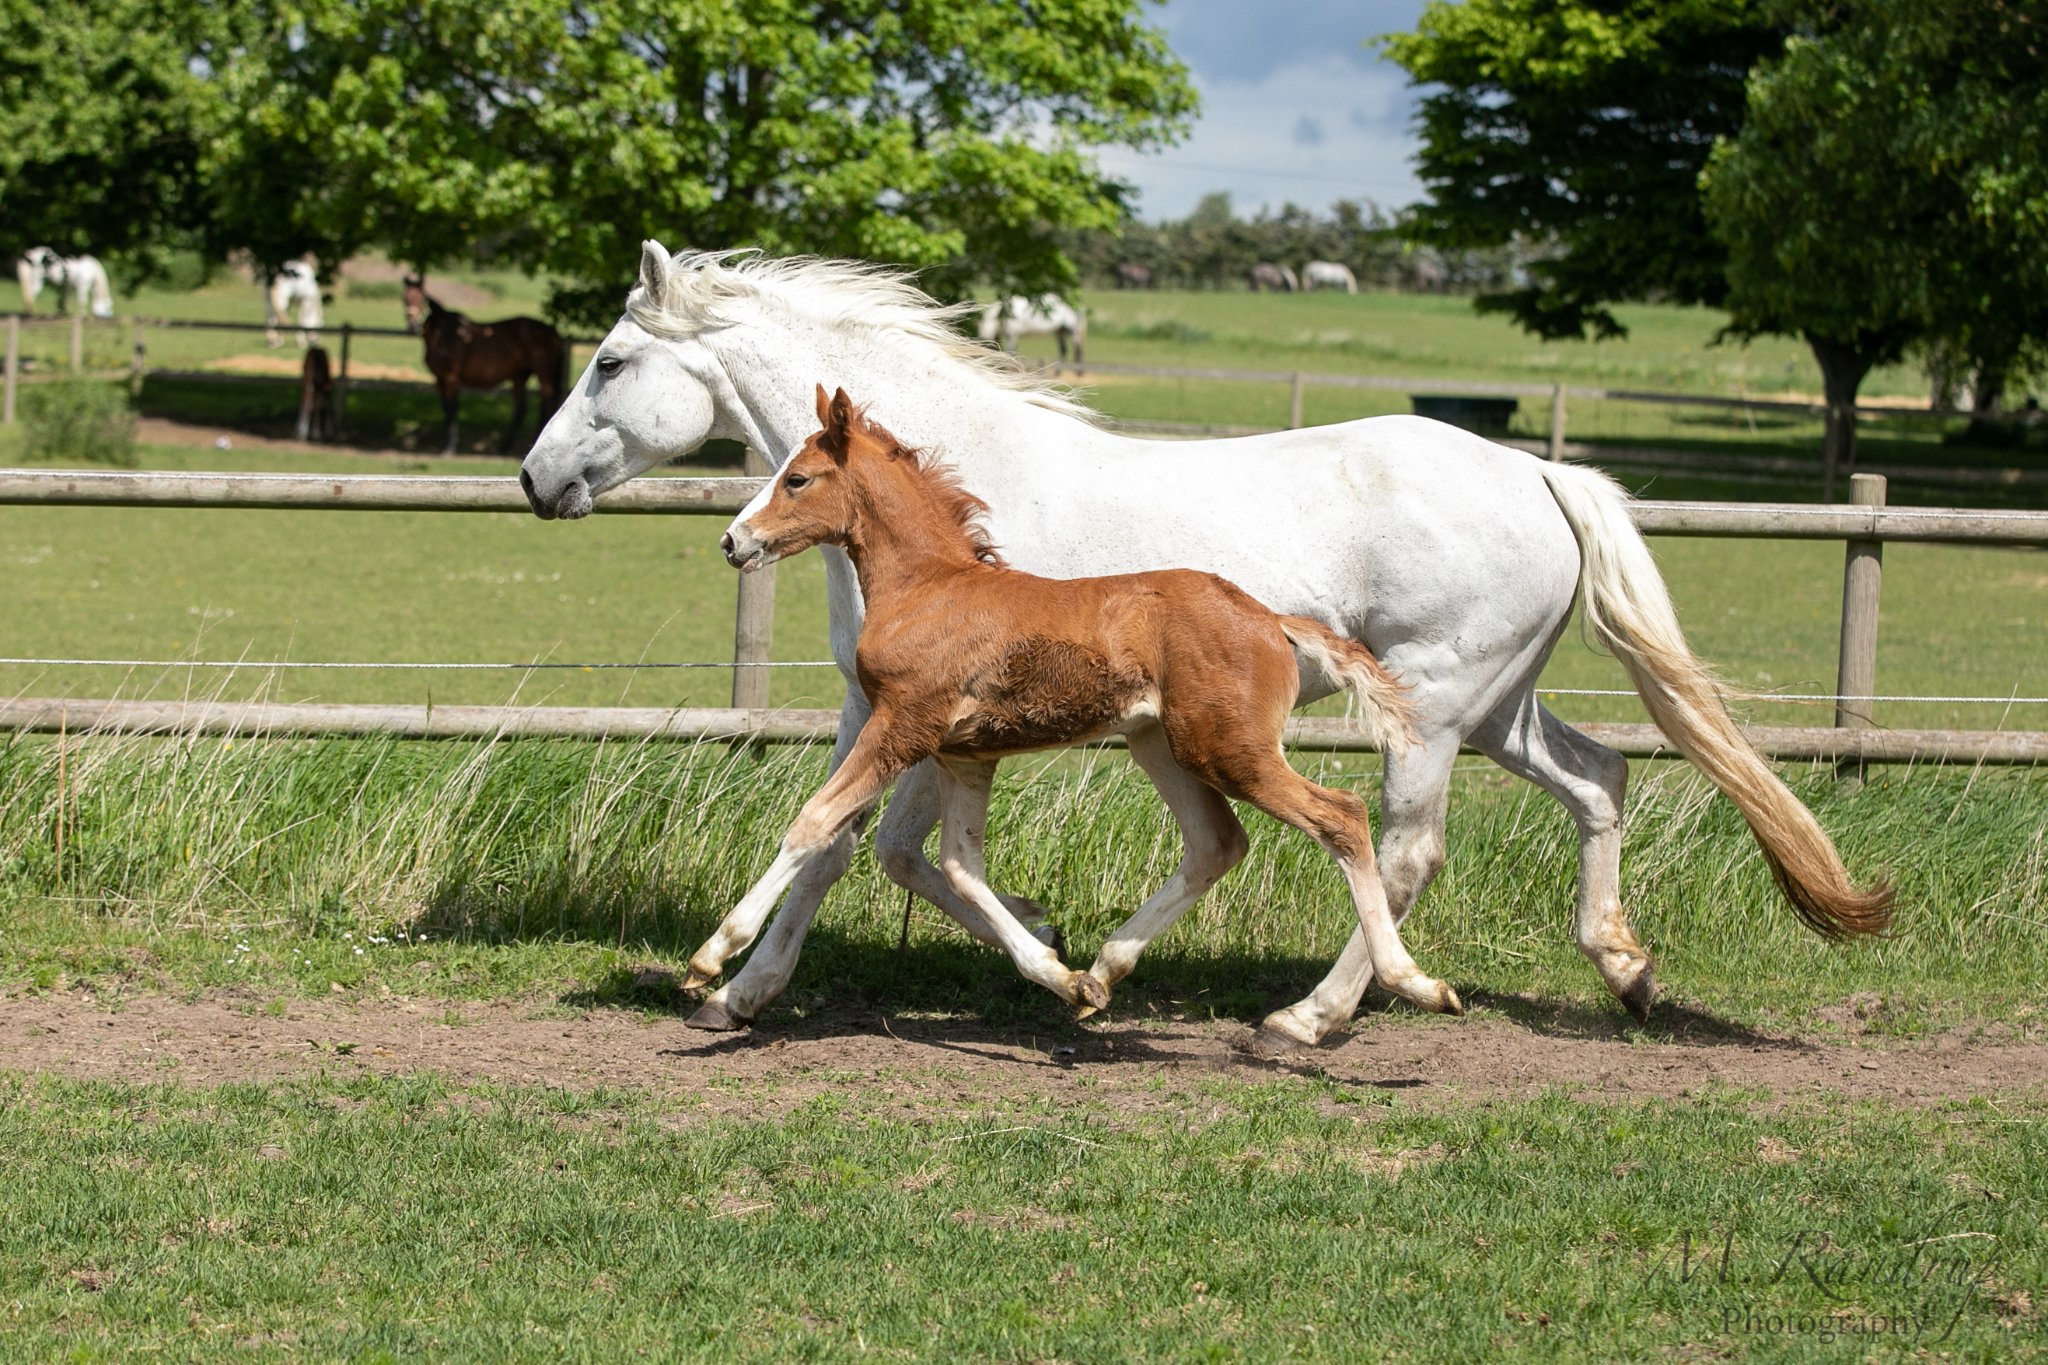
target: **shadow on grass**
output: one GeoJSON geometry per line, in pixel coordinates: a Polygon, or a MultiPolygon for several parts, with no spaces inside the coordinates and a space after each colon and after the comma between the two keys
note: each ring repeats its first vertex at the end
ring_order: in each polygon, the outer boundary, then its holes
{"type": "MultiPolygon", "coordinates": [[[[820,929],[811,939],[788,994],[768,1007],[751,1031],[705,1034],[693,1054],[738,1050],[774,1042],[875,1034],[970,1050],[975,1043],[1015,1043],[1026,1035],[1047,1048],[1068,1047],[1086,1058],[1188,1060],[1183,1053],[1158,1046],[1161,1023],[1230,1021],[1247,1028],[1237,1061],[1263,1065],[1274,1059],[1249,1051],[1252,1033],[1267,1014],[1306,997],[1331,965],[1321,957],[1159,952],[1117,987],[1110,1011],[1084,1022],[1042,988],[1022,978],[998,951],[964,941],[924,940],[906,948],[820,929]]],[[[1468,1009],[1493,1012],[1529,1033],[1553,1038],[1798,1051],[1808,1046],[1673,1000],[1658,1003],[1647,1024],[1639,1025],[1613,1001],[1580,1002],[1474,988],[1463,991],[1468,1009]]],[[[628,966],[560,995],[560,1003],[579,1009],[619,1009],[686,1019],[709,993],[683,990],[680,976],[665,969],[628,966]]],[[[1383,1016],[1414,1015],[1410,1007],[1374,990],[1359,1013],[1359,1026],[1370,1027],[1383,1016]]],[[[1318,1048],[1304,1048],[1278,1060],[1290,1070],[1348,1042],[1353,1030],[1343,1028],[1318,1048]]]]}

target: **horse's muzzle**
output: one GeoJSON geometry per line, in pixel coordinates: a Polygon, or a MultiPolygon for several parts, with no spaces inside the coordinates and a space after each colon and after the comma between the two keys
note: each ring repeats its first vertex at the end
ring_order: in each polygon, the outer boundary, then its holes
{"type": "Polygon", "coordinates": [[[551,500],[543,498],[537,489],[529,471],[522,468],[520,475],[520,485],[534,514],[542,520],[576,520],[588,515],[593,509],[593,500],[586,481],[580,477],[567,482],[551,500]]]}

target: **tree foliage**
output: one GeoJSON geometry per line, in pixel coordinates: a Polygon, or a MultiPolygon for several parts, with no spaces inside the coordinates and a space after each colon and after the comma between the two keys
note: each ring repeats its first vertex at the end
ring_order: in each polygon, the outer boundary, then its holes
{"type": "Polygon", "coordinates": [[[247,10],[233,5],[167,5],[155,0],[69,0],[62,4],[0,0],[0,182],[0,253],[9,259],[31,245],[46,244],[66,253],[92,251],[120,265],[145,266],[166,247],[195,241],[212,216],[203,168],[210,146],[227,119],[221,89],[210,74],[239,50],[247,10]]]}
{"type": "Polygon", "coordinates": [[[2012,0],[1859,0],[1811,11],[1808,28],[1753,74],[1744,128],[1717,150],[1702,182],[1713,227],[1728,247],[1729,304],[1739,330],[1800,332],[1813,344],[1829,382],[1831,409],[1847,405],[1842,457],[1852,459],[1854,390],[1871,365],[1896,358],[1915,341],[1951,346],[1970,361],[1994,401],[2014,363],[2048,340],[2048,14],[2012,0]]]}
{"type": "Polygon", "coordinates": [[[422,266],[482,252],[580,283],[558,299],[568,313],[610,316],[645,236],[682,246],[833,253],[923,267],[928,286],[955,293],[977,278],[1021,288],[1066,288],[1076,282],[1056,229],[1117,224],[1126,214],[1128,189],[1096,168],[1089,149],[1110,143],[1151,148],[1177,137],[1195,107],[1188,75],[1142,18],[1142,0],[711,0],[495,0],[282,0],[266,9],[266,35],[227,76],[237,120],[222,147],[220,239],[273,259],[311,246],[334,258],[370,244],[422,266]]]}
{"type": "Polygon", "coordinates": [[[1718,306],[1725,294],[1724,253],[1703,218],[1695,182],[1717,138],[1734,134],[1742,120],[1746,75],[1757,60],[1778,50],[1784,37],[1767,0],[1433,0],[1413,33],[1386,36],[1380,44],[1420,84],[1442,86],[1422,99],[1419,172],[1434,201],[1419,208],[1414,227],[1423,238],[1447,249],[1535,247],[1526,285],[1481,296],[1481,309],[1509,313],[1520,325],[1545,338],[1621,335],[1609,303],[1650,297],[1718,306]]]}

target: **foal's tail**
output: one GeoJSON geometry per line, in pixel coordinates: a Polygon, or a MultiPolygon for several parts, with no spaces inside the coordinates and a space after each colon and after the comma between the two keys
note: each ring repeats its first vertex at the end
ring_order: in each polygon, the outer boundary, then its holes
{"type": "Polygon", "coordinates": [[[1811,812],[1791,792],[1728,715],[1718,681],[1686,644],[1658,567],[1628,513],[1626,493],[1598,470],[1544,463],[1542,473],[1581,547],[1581,597],[1585,618],[1599,640],[1623,662],[1654,721],[1675,746],[1736,804],[1753,832],[1779,886],[1801,919],[1826,938],[1883,933],[1889,925],[1893,893],[1886,883],[1864,890],[1855,887],[1834,845],[1811,812]]]}
{"type": "Polygon", "coordinates": [[[1371,740],[1383,751],[1396,747],[1406,747],[1415,743],[1415,712],[1407,687],[1396,679],[1364,645],[1344,637],[1310,618],[1282,615],[1277,618],[1284,635],[1301,654],[1342,685],[1356,702],[1356,715],[1371,740]]]}

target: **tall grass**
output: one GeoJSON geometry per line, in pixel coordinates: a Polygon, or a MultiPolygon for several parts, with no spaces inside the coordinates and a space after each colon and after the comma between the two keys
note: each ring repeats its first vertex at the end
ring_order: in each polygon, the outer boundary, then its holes
{"type": "MultiPolygon", "coordinates": [[[[476,742],[74,737],[17,739],[0,754],[0,908],[80,924],[120,924],[158,934],[267,932],[295,940],[404,932],[475,945],[563,942],[685,956],[766,865],[791,816],[824,774],[822,750],[534,740],[476,742]]],[[[1730,1002],[1770,1006],[1830,990],[1888,989],[1934,1000],[1959,980],[1986,1009],[2027,994],[2048,964],[2048,837],[2041,814],[2048,780],[2038,773],[1884,769],[1857,791],[1815,775],[1797,784],[1860,872],[1895,876],[1900,892],[1900,936],[1845,950],[1819,944],[1783,908],[1737,814],[1688,770],[1674,766],[1639,779],[1630,798],[1624,860],[1626,898],[1671,983],[1730,1002]]],[[[1417,957],[1477,989],[1598,997],[1597,981],[1569,946],[1577,838],[1554,802],[1487,769],[1457,783],[1449,863],[1408,930],[1417,957]]],[[[1173,870],[1181,843],[1157,799],[1120,755],[1097,754],[1010,765],[991,820],[994,881],[1052,906],[1078,954],[1087,953],[1173,870]]],[[[1180,1001],[1205,991],[1227,1012],[1304,985],[1332,961],[1354,923],[1335,867],[1304,838],[1248,811],[1253,853],[1161,944],[1142,975],[1180,1001]]],[[[893,971],[904,899],[865,854],[825,908],[821,973],[810,984],[893,971]]],[[[1376,763],[1306,759],[1324,780],[1374,793],[1376,763]]],[[[978,990],[991,977],[956,962],[952,990],[978,990]]],[[[916,932],[929,943],[942,919],[922,908],[916,932]]]]}

